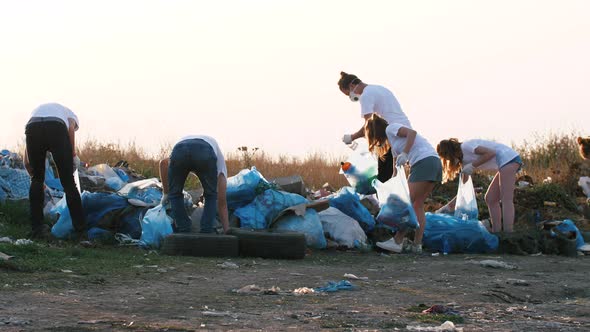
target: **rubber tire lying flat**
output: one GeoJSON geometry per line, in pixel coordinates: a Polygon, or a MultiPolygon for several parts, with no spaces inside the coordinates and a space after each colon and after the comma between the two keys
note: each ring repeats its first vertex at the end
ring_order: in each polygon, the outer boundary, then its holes
{"type": "Polygon", "coordinates": [[[239,255],[239,250],[238,237],[226,235],[191,233],[176,233],[168,236],[163,239],[161,250],[162,254],[169,255],[198,256],[196,257],[235,257],[239,255]]]}
{"type": "Polygon", "coordinates": [[[231,228],[229,234],[236,236],[239,240],[240,256],[268,258],[285,259],[303,259],[305,256],[306,246],[304,234],[295,232],[258,230],[231,228]]]}

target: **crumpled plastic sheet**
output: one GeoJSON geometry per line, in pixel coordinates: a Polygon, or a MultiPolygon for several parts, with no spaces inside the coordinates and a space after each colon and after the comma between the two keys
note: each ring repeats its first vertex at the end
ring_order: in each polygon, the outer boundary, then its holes
{"type": "Polygon", "coordinates": [[[29,175],[26,170],[22,169],[4,168],[0,168],[0,178],[3,180],[0,184],[1,189],[5,192],[7,199],[17,200],[22,199],[27,199],[29,195],[29,191],[31,182],[29,175]]]}

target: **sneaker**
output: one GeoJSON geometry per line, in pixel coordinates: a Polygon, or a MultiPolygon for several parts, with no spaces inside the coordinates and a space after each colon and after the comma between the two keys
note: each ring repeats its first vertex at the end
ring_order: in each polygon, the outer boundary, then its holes
{"type": "Polygon", "coordinates": [[[394,239],[392,238],[388,240],[383,242],[376,242],[376,246],[382,249],[390,251],[397,253],[401,253],[403,248],[401,244],[396,243],[394,239]]]}
{"type": "Polygon", "coordinates": [[[420,244],[413,244],[410,249],[411,252],[417,254],[422,254],[422,245],[420,244]]]}

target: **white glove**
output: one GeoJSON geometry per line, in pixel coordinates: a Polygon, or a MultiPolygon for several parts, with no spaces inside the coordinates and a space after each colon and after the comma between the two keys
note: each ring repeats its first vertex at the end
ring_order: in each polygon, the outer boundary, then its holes
{"type": "Polygon", "coordinates": [[[462,173],[467,175],[471,175],[474,172],[475,168],[471,163],[467,164],[462,167],[462,173]]]}
{"type": "Polygon", "coordinates": [[[347,134],[343,136],[342,141],[346,144],[351,144],[353,142],[352,135],[348,134],[347,134]]]}
{"type": "Polygon", "coordinates": [[[77,155],[73,157],[73,171],[75,171],[79,169],[80,163],[81,162],[79,157],[77,155]]]}
{"type": "Polygon", "coordinates": [[[168,194],[163,194],[161,200],[160,204],[163,206],[165,206],[168,202],[168,194]]]}
{"type": "Polygon", "coordinates": [[[408,161],[408,154],[404,152],[403,152],[397,156],[396,163],[397,166],[401,166],[405,165],[408,161]]]}

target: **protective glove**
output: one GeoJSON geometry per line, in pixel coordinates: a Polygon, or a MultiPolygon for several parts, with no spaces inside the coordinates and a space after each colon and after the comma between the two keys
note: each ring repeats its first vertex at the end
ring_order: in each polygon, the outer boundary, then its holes
{"type": "Polygon", "coordinates": [[[161,200],[160,204],[163,206],[165,206],[168,202],[169,201],[168,198],[168,194],[163,194],[161,200]]]}
{"type": "Polygon", "coordinates": [[[346,144],[351,144],[353,142],[352,135],[348,134],[347,134],[343,136],[342,141],[346,144]]]}
{"type": "Polygon", "coordinates": [[[77,155],[73,157],[73,171],[75,171],[79,169],[80,163],[80,159],[77,155]]]}
{"type": "Polygon", "coordinates": [[[405,165],[408,161],[408,154],[404,152],[403,152],[397,156],[396,163],[397,166],[401,166],[405,165]]]}
{"type": "Polygon", "coordinates": [[[474,172],[475,168],[471,163],[467,164],[462,167],[462,173],[466,175],[470,175],[474,172]]]}

